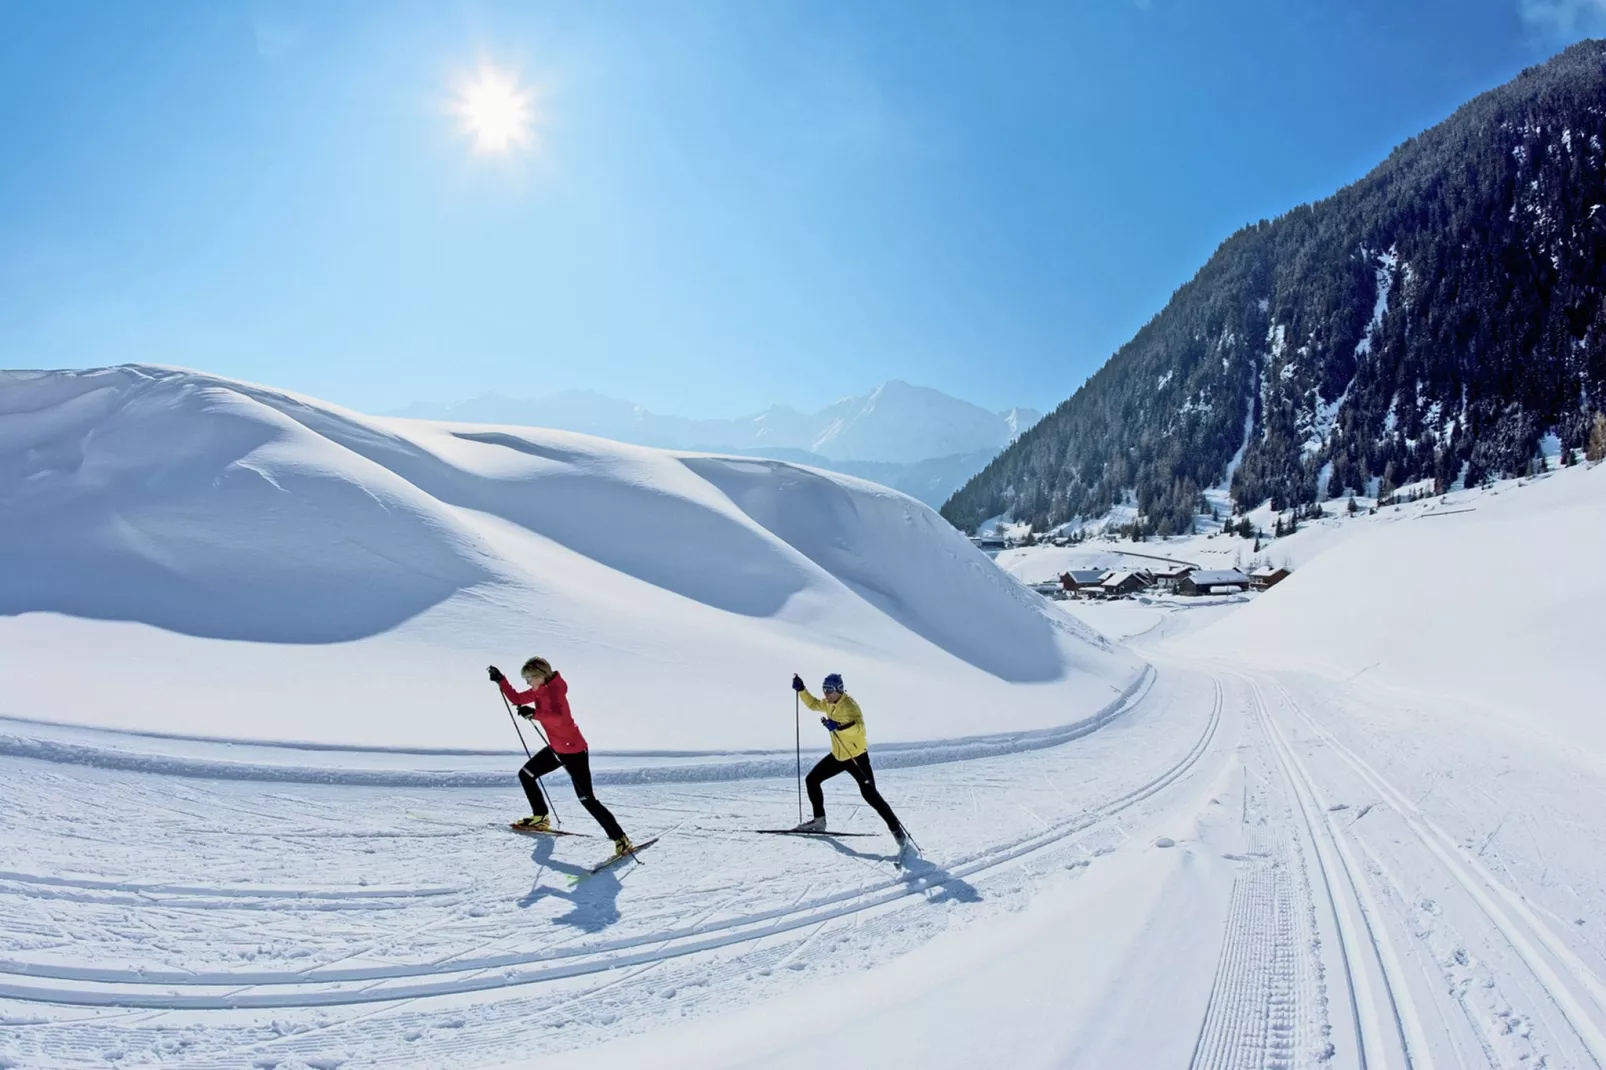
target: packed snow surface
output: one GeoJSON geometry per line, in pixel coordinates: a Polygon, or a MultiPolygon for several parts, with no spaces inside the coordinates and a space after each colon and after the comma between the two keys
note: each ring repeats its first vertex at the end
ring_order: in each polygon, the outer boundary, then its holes
{"type": "MultiPolygon", "coordinates": [[[[61,511],[46,540],[4,533],[31,567],[8,572],[0,680],[54,724],[0,717],[0,1067],[520,1068],[631,1065],[702,1070],[842,1066],[1347,1070],[1606,1066],[1606,860],[1599,817],[1606,775],[1598,744],[1598,547],[1606,470],[1580,467],[1309,527],[1272,545],[1297,569],[1265,595],[1036,604],[897,495],[784,465],[623,449],[594,439],[374,421],[256,388],[151,368],[26,379],[48,403],[23,406],[6,390],[4,500],[33,526],[61,511]],[[504,827],[523,807],[511,774],[523,753],[377,749],[417,681],[482,673],[481,645],[505,628],[560,657],[593,696],[580,717],[587,731],[649,734],[649,717],[739,735],[740,713],[717,701],[775,646],[896,686],[867,704],[879,787],[919,845],[902,855],[845,776],[825,790],[833,837],[764,836],[799,814],[792,754],[614,754],[599,761],[598,793],[649,851],[592,876],[608,847],[555,774],[555,808],[575,837],[525,839],[504,827]],[[202,722],[265,735],[272,705],[247,706],[255,687],[284,687],[295,732],[364,738],[361,749],[128,732],[202,722]],[[667,533],[651,560],[572,516],[548,522],[540,501],[608,512],[622,494],[667,533]],[[675,677],[639,710],[603,701],[647,660],[654,650],[675,677]],[[326,611],[321,640],[301,639],[263,576],[326,611]],[[195,591],[255,600],[273,640],[196,603],[195,591]],[[742,583],[682,571],[703,532],[742,583]],[[981,735],[974,722],[1034,716],[1046,695],[1062,709],[1056,723],[981,735]],[[1046,612],[1061,675],[1039,680],[1034,615],[1046,612]],[[943,706],[919,719],[892,694],[927,677],[943,706]],[[154,412],[188,406],[216,415],[152,437],[154,412]],[[377,607],[336,597],[381,581],[401,587],[377,607]],[[172,712],[138,697],[162,671],[172,712]],[[324,704],[350,674],[355,707],[324,704]],[[322,586],[296,574],[297,556],[324,570],[322,586]],[[76,585],[41,574],[66,562],[79,569],[76,585]],[[924,742],[883,741],[883,719],[924,742]],[[1119,653],[1083,636],[1118,636],[1119,653]]],[[[1233,544],[1205,537],[1075,554],[1175,553],[1226,568],[1233,544]]],[[[442,686],[454,739],[475,736],[485,693],[442,686]]],[[[804,738],[805,762],[826,749],[818,733],[804,738]]]]}
{"type": "Polygon", "coordinates": [[[794,731],[789,675],[843,672],[878,741],[937,739],[1061,726],[1096,714],[1133,684],[1140,665],[1024,592],[927,507],[873,484],[777,461],[666,452],[568,433],[365,417],[307,398],[184,370],[130,365],[85,372],[12,372],[0,377],[0,558],[6,565],[0,588],[0,715],[201,736],[407,747],[509,748],[517,743],[483,667],[495,660],[512,675],[527,656],[545,655],[563,672],[592,747],[607,750],[791,749],[794,731]]]}
{"type": "MultiPolygon", "coordinates": [[[[1606,570],[1601,567],[1606,540],[1606,468],[1576,468],[1454,496],[1456,500],[1385,510],[1354,537],[1332,540],[1326,551],[1309,555],[1294,584],[1286,582],[1197,637],[1191,647],[1199,654],[1311,670],[1337,680],[1363,677],[1371,683],[1456,697],[1481,714],[1497,716],[1522,731],[1541,734],[1564,751],[1582,747],[1606,765],[1606,719],[1599,714],[1606,673],[1602,666],[1602,607],[1606,605],[1606,570]]],[[[1314,543],[1325,534],[1319,525],[1306,541],[1314,543]]]]}

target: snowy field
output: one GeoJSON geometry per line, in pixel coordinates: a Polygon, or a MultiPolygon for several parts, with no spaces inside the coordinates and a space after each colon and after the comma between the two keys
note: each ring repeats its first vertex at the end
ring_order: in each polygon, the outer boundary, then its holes
{"type": "MultiPolygon", "coordinates": [[[[1083,605],[1037,602],[906,500],[836,476],[530,433],[523,446],[583,453],[561,477],[479,429],[369,420],[237,384],[189,381],[191,393],[247,411],[283,435],[268,454],[218,446],[217,430],[167,441],[214,465],[166,499],[191,520],[236,478],[230,450],[294,505],[249,484],[244,517],[265,523],[312,501],[422,519],[403,541],[458,587],[369,635],[245,637],[193,619],[129,620],[147,602],[38,604],[73,593],[44,583],[7,587],[0,647],[8,720],[0,721],[0,1064],[9,1067],[654,1067],[1413,1068],[1606,1067],[1606,874],[1600,826],[1606,783],[1599,738],[1601,581],[1587,571],[1606,521],[1606,470],[1578,468],[1464,495],[1453,517],[1382,513],[1296,534],[1312,546],[1292,578],[1262,597],[1083,605]],[[500,826],[518,807],[507,740],[479,736],[484,689],[454,690],[496,650],[537,646],[593,686],[580,723],[625,739],[674,714],[682,678],[734,707],[686,730],[695,747],[601,747],[599,792],[636,837],[662,836],[636,863],[585,875],[608,852],[601,837],[529,840],[500,826]],[[906,866],[844,777],[826,786],[833,827],[869,836],[805,840],[751,834],[798,819],[783,676],[795,659],[842,669],[867,709],[880,786],[923,848],[906,866]],[[787,598],[749,605],[740,582],[710,593],[707,562],[667,533],[652,564],[629,560],[590,527],[557,533],[542,513],[493,514],[486,504],[543,495],[548,478],[586,481],[601,501],[644,489],[704,524],[742,529],[712,557],[758,585],[791,575],[787,598]],[[781,668],[780,730],[746,731],[741,705],[770,707],[781,668]],[[279,669],[292,711],[239,704],[279,669]],[[412,681],[432,681],[448,732],[415,711],[412,681]],[[318,701],[325,685],[361,698],[362,716],[318,701]],[[394,461],[400,446],[450,460],[450,480],[418,460],[394,461]],[[483,571],[459,576],[442,565],[467,544],[483,571]],[[310,453],[330,476],[316,494],[300,483],[310,453]],[[470,507],[455,483],[497,485],[470,507]],[[1048,647],[1001,652],[1044,628],[1048,647]],[[631,679],[653,651],[664,669],[631,679]],[[618,637],[571,635],[620,624],[618,637]]],[[[93,419],[15,402],[0,407],[0,435],[35,442],[0,474],[35,526],[72,508],[106,523],[98,542],[60,526],[29,548],[144,581],[135,560],[184,574],[176,526],[145,510],[156,467],[121,485],[60,451],[105,434],[105,397],[93,419]]],[[[246,550],[257,522],[223,530],[209,513],[206,539],[246,550]]],[[[556,808],[572,830],[595,834],[560,781],[556,808]]],[[[294,581],[295,561],[265,561],[268,576],[294,581]]],[[[246,552],[195,578],[233,577],[246,552]]]]}

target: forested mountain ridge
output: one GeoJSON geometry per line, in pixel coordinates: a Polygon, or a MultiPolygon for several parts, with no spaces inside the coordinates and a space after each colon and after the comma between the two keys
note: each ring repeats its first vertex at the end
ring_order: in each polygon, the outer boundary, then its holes
{"type": "Polygon", "coordinates": [[[1606,44],[1588,40],[1468,103],[1443,123],[1399,146],[1369,175],[1325,200],[1239,230],[1088,382],[955,494],[942,509],[949,521],[968,530],[1003,512],[1040,530],[1135,501],[1146,529],[1163,535],[1190,529],[1203,489],[1229,480],[1235,507],[1250,508],[1268,499],[1278,508],[1432,477],[1444,485],[1522,471],[1551,431],[1568,447],[1581,447],[1606,396],[1606,44]]]}

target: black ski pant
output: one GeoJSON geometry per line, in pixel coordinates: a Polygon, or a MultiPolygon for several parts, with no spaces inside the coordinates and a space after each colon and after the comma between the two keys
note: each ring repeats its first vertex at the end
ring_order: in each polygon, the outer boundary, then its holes
{"type": "Polygon", "coordinates": [[[843,772],[849,773],[857,783],[864,799],[877,813],[895,834],[902,828],[890,806],[880,794],[875,783],[868,752],[845,761],[829,754],[820,760],[806,776],[805,785],[815,818],[822,818],[825,814],[822,786],[823,782],[843,772]]]}
{"type": "Polygon", "coordinates": [[[580,803],[596,820],[610,839],[618,840],[624,833],[609,810],[594,797],[587,750],[559,756],[549,745],[536,753],[519,771],[519,778],[535,816],[539,817],[548,815],[548,807],[539,783],[539,778],[562,767],[568,772],[580,803]]]}

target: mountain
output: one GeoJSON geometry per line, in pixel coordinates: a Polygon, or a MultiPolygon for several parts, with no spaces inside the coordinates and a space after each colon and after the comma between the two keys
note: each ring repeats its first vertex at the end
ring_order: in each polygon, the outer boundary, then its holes
{"type": "Polygon", "coordinates": [[[0,372],[0,669],[7,715],[213,736],[417,746],[505,747],[513,741],[505,712],[484,679],[487,660],[510,669],[539,652],[564,669],[599,749],[793,748],[792,671],[843,672],[876,707],[878,740],[976,735],[975,710],[950,698],[961,693],[992,710],[985,732],[1052,727],[1101,709],[1129,682],[1139,665],[1002,574],[931,509],[868,482],[776,461],[660,451],[569,432],[365,417],[307,397],[180,369],[136,365],[71,372],[0,372]],[[118,681],[116,701],[62,704],[61,686],[89,657],[99,678],[118,681]],[[720,698],[687,717],[687,688],[710,690],[720,698]]]}
{"type": "Polygon", "coordinates": [[[998,414],[932,389],[893,380],[866,395],[845,398],[811,415],[780,405],[744,418],[699,420],[655,414],[639,406],[589,391],[567,391],[525,401],[492,394],[452,404],[420,403],[392,414],[414,418],[539,427],[583,432],[620,441],[663,448],[777,456],[866,478],[900,489],[936,507],[1042,415],[1019,407],[998,414]]]}
{"type": "MultiPolygon", "coordinates": [[[[997,414],[929,388],[894,380],[878,387],[867,396],[845,398],[814,416],[818,423],[806,448],[833,461],[871,461],[909,464],[930,459],[1004,448],[1019,434],[1019,425],[1041,416],[1019,408],[997,414]]],[[[776,441],[765,445],[801,445],[776,441]]]]}
{"type": "Polygon", "coordinates": [[[640,406],[590,391],[565,391],[530,400],[491,394],[456,403],[417,403],[390,414],[415,418],[535,426],[576,431],[659,448],[732,451],[766,448],[804,450],[828,461],[854,461],[910,464],[935,458],[1002,449],[1042,417],[1032,409],[1017,408],[996,413],[937,391],[893,379],[866,395],[846,397],[818,412],[805,414],[782,404],[742,418],[702,420],[656,414],[640,406]]]}
{"type": "Polygon", "coordinates": [[[1135,503],[1145,530],[1165,534],[1189,530],[1204,488],[1226,485],[1238,510],[1268,501],[1278,509],[1358,491],[1386,494],[1395,486],[1431,477],[1439,488],[1525,470],[1549,433],[1567,447],[1581,447],[1606,398],[1606,45],[1589,40],[1464,105],[1450,119],[1400,146],[1373,172],[1330,198],[1240,230],[1085,385],[966,484],[942,509],[950,521],[967,530],[1005,512],[1040,529],[1135,503]]]}

